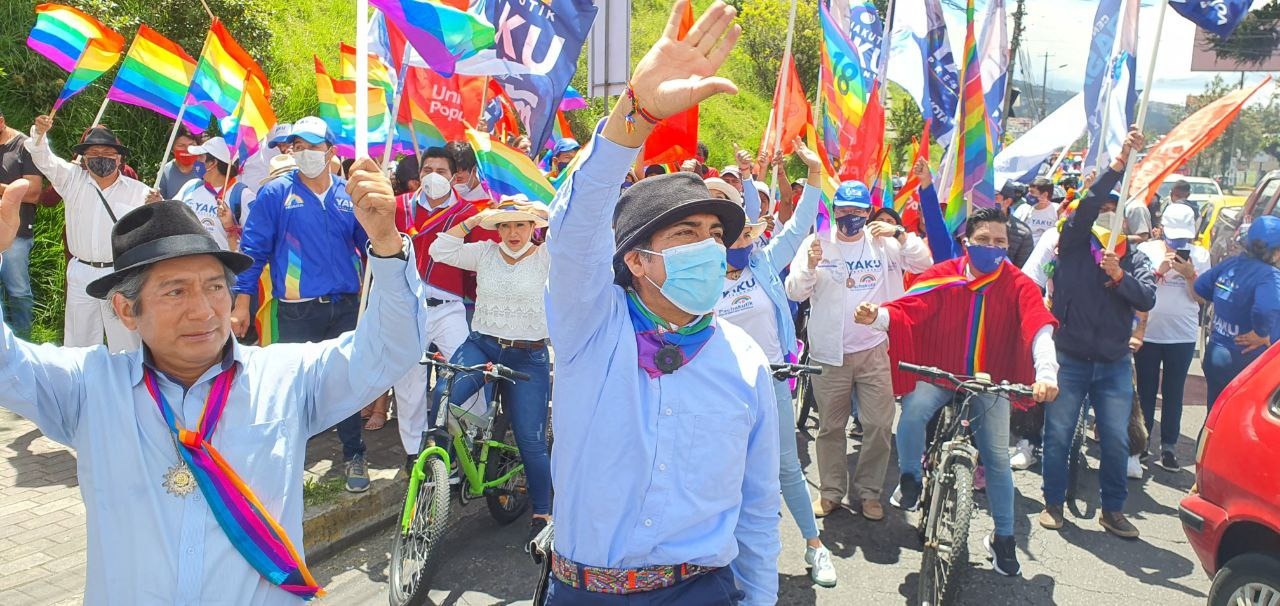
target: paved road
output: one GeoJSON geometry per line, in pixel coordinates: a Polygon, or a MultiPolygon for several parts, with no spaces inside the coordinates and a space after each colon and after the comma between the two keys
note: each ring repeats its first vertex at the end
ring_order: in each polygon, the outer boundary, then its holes
{"type": "MultiPolygon", "coordinates": [[[[1141,482],[1131,480],[1128,510],[1143,539],[1130,542],[1108,536],[1093,519],[1069,519],[1061,533],[1042,530],[1034,521],[1041,508],[1038,471],[1016,472],[1016,529],[1024,578],[1012,580],[993,573],[980,541],[993,528],[981,494],[971,536],[971,567],[960,579],[960,603],[988,606],[1020,604],[1104,605],[1138,603],[1184,605],[1203,604],[1210,584],[1198,565],[1177,520],[1177,503],[1194,481],[1190,466],[1175,474],[1154,467],[1141,482]]],[[[811,585],[802,559],[803,543],[788,514],[782,522],[783,555],[780,561],[781,587],[779,603],[786,605],[871,603],[876,604],[914,603],[920,556],[918,540],[902,514],[890,508],[886,520],[875,524],[844,511],[822,522],[824,540],[835,554],[840,585],[828,590],[811,585]]],[[[498,527],[485,515],[454,533],[433,583],[432,602],[442,605],[528,604],[535,570],[517,545],[526,537],[525,519],[507,527],[498,527]]],[[[331,594],[322,604],[385,604],[389,530],[348,549],[316,567],[317,576],[331,594]]],[[[1183,417],[1184,428],[1199,428],[1206,409],[1188,406],[1183,417]]],[[[812,484],[816,481],[811,441],[801,435],[805,466],[812,484]]],[[[1185,464],[1193,460],[1193,436],[1185,435],[1179,446],[1179,459],[1185,464]]],[[[1096,495],[1096,470],[1085,476],[1086,486],[1096,495]]],[[[1097,470],[1097,447],[1090,450],[1092,468],[1097,470]]],[[[851,464],[857,453],[856,442],[851,444],[851,464]]]]}

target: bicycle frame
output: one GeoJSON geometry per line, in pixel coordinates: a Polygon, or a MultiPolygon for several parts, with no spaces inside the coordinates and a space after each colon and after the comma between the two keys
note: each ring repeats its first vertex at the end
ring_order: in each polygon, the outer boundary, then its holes
{"type": "MultiPolygon", "coordinates": [[[[448,379],[449,385],[442,403],[444,418],[457,460],[462,472],[465,485],[461,487],[470,498],[477,498],[484,495],[485,491],[505,484],[514,476],[524,470],[522,461],[505,474],[488,482],[483,480],[488,463],[491,449],[518,453],[518,448],[490,438],[481,443],[478,465],[467,446],[462,428],[447,401],[455,375],[451,373],[448,379]]],[[[425,466],[430,457],[437,456],[443,460],[446,469],[451,468],[452,461],[448,451],[431,440],[427,440],[427,447],[422,449],[413,466],[409,480],[408,492],[401,518],[401,532],[407,533],[410,527],[418,493],[422,482],[426,479],[425,466]]],[[[445,434],[439,427],[429,433],[445,434]]]]}

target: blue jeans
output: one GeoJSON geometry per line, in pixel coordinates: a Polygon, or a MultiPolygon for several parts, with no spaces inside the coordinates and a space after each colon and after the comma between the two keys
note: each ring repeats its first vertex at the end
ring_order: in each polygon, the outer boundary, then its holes
{"type": "MultiPolygon", "coordinates": [[[[996,534],[1000,536],[1012,536],[1014,532],[1014,490],[1009,459],[1009,434],[1010,404],[1007,399],[984,394],[973,398],[970,404],[970,416],[973,421],[976,444],[986,471],[987,493],[996,534]]],[[[923,381],[918,381],[914,390],[904,398],[896,436],[900,472],[909,474],[919,481],[922,474],[922,459],[925,449],[926,427],[936,412],[952,400],[954,392],[923,381]]]]}
{"type": "Polygon", "coordinates": [[[1207,389],[1207,407],[1210,412],[1221,393],[1230,382],[1264,351],[1260,349],[1247,356],[1243,356],[1222,345],[1209,342],[1206,348],[1206,353],[1202,363],[1207,389]]]}
{"type": "Polygon", "coordinates": [[[33,322],[33,295],[29,271],[29,257],[33,242],[33,238],[16,238],[9,249],[3,252],[3,262],[0,266],[0,278],[7,296],[6,307],[9,313],[8,324],[19,337],[29,338],[33,322]]]}
{"type": "Polygon", "coordinates": [[[817,538],[819,534],[811,500],[804,474],[798,458],[798,452],[792,395],[787,381],[775,381],[775,389],[780,435],[780,465],[779,479],[784,500],[805,540],[817,538]]]}
{"type": "MultiPolygon", "coordinates": [[[[510,415],[511,425],[524,467],[534,514],[547,515],[551,514],[551,477],[546,431],[547,427],[550,365],[547,349],[523,349],[499,346],[496,338],[473,331],[455,353],[451,362],[459,365],[472,366],[489,362],[500,364],[529,375],[529,380],[503,384],[505,409],[510,415]]],[[[462,374],[455,377],[450,395],[450,404],[462,405],[484,386],[483,375],[477,372],[462,374]]],[[[437,381],[434,390],[429,425],[434,428],[437,411],[447,382],[437,381]]]]}
{"type": "Polygon", "coordinates": [[[562,583],[552,575],[547,594],[546,606],[682,606],[686,605],[707,606],[735,606],[745,598],[745,594],[737,588],[734,576],[730,568],[726,566],[715,571],[701,575],[667,588],[627,595],[592,592],[571,587],[562,583]]]}
{"type": "MultiPolygon", "coordinates": [[[[316,300],[304,302],[280,302],[277,306],[277,328],[280,343],[290,343],[319,342],[337,337],[345,332],[354,330],[357,324],[359,301],[359,294],[336,295],[328,304],[316,300]]],[[[368,403],[351,402],[355,410],[351,416],[338,423],[337,432],[343,447],[344,461],[349,461],[356,456],[365,454],[366,448],[362,438],[362,424],[358,410],[368,403]]]]}
{"type": "Polygon", "coordinates": [[[1195,343],[1161,344],[1146,342],[1134,356],[1137,391],[1148,435],[1153,431],[1157,391],[1162,392],[1161,423],[1161,450],[1172,452],[1179,438],[1185,384],[1194,354],[1195,343]]]}
{"type": "Polygon", "coordinates": [[[1060,391],[1056,400],[1045,405],[1042,473],[1045,505],[1061,506],[1065,501],[1068,467],[1068,453],[1084,400],[1088,397],[1094,410],[1101,444],[1101,467],[1099,477],[1101,491],[1102,509],[1106,512],[1122,513],[1127,495],[1126,471],[1129,454],[1129,421],[1133,408],[1133,360],[1129,354],[1114,362],[1082,360],[1059,351],[1057,356],[1060,366],[1058,377],[1060,391]]]}

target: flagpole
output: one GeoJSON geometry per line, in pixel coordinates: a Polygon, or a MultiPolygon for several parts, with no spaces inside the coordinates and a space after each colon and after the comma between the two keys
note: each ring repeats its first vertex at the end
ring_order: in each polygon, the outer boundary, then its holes
{"type": "Polygon", "coordinates": [[[417,138],[416,129],[411,119],[409,126],[412,146],[415,158],[420,158],[419,144],[417,138]]]}
{"type": "Polygon", "coordinates": [[[368,128],[369,110],[368,91],[369,4],[369,0],[356,0],[356,83],[355,108],[355,158],[362,158],[369,156],[369,135],[368,128]]]}
{"type": "Polygon", "coordinates": [[[174,122],[174,124],[160,162],[155,181],[151,189],[158,189],[164,166],[168,159],[174,144],[188,104],[184,102],[180,107],[174,122]]]}
{"type": "MultiPolygon", "coordinates": [[[[779,75],[780,83],[784,88],[782,96],[779,102],[778,111],[772,122],[774,141],[771,151],[777,152],[781,148],[782,128],[786,124],[785,112],[789,86],[791,56],[793,43],[795,20],[797,7],[796,0],[791,0],[788,21],[788,28],[782,60],[781,70],[779,75]]],[[[762,169],[770,172],[769,179],[770,196],[777,186],[777,170],[770,170],[771,156],[766,158],[766,164],[762,169]]]]}
{"type": "MultiPolygon", "coordinates": [[[[402,55],[402,61],[397,74],[397,80],[396,97],[389,127],[387,148],[384,152],[383,167],[388,166],[394,145],[395,131],[404,94],[408,71],[411,46],[406,41],[402,55]]],[[[410,130],[415,157],[417,157],[417,145],[416,136],[413,132],[411,115],[409,122],[410,130]]]]}
{"type": "MultiPolygon", "coordinates": [[[[1136,127],[1140,133],[1144,129],[1151,91],[1154,86],[1154,72],[1162,35],[1167,6],[1168,2],[1160,2],[1155,40],[1146,76],[1143,93],[1140,101],[1136,127]]],[[[1122,228],[1125,209],[1131,201],[1129,195],[1129,190],[1134,172],[1133,163],[1138,150],[1130,149],[1126,159],[1125,170],[1120,189],[1120,204],[1115,215],[1112,220],[1111,231],[1107,246],[1107,251],[1114,251],[1118,238],[1118,233],[1122,228]]]]}
{"type": "Polygon", "coordinates": [[[102,103],[91,125],[91,128],[100,125],[108,105],[111,97],[107,96],[102,103]]]}
{"type": "Polygon", "coordinates": [[[1050,166],[1049,170],[1046,174],[1051,181],[1052,176],[1063,163],[1068,154],[1069,149],[1075,144],[1076,140],[1074,140],[1062,148],[1062,149],[1054,163],[1050,166]]]}

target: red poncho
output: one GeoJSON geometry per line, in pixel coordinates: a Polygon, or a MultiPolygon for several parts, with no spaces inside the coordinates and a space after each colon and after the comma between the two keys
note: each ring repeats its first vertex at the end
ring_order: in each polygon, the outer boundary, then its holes
{"type": "Polygon", "coordinates": [[[978,372],[988,373],[993,380],[1031,385],[1035,378],[1031,341],[1045,325],[1057,327],[1057,321],[1044,304],[1041,292],[1037,284],[1006,260],[997,271],[970,281],[964,273],[968,258],[962,257],[937,264],[925,271],[903,297],[884,305],[890,316],[889,337],[895,395],[904,395],[912,391],[920,376],[897,369],[899,361],[935,367],[959,375],[972,375],[978,372]]]}

